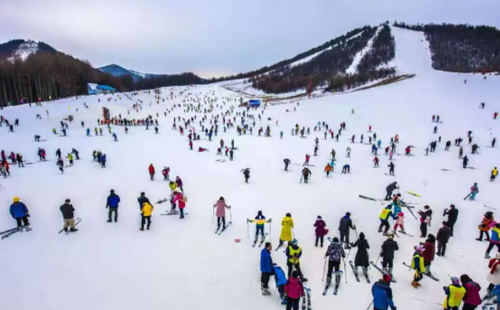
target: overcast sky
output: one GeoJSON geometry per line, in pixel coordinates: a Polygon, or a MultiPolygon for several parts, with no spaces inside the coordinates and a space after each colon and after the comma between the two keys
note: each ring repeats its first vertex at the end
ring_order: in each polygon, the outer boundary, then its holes
{"type": "Polygon", "coordinates": [[[363,25],[376,25],[386,20],[410,23],[446,22],[493,25],[500,29],[500,1],[496,0],[274,0],[89,0],[0,0],[0,43],[17,38],[44,41],[58,50],[89,61],[96,67],[114,63],[130,69],[150,73],[174,73],[193,71],[205,77],[249,71],[293,56],[363,25]]]}

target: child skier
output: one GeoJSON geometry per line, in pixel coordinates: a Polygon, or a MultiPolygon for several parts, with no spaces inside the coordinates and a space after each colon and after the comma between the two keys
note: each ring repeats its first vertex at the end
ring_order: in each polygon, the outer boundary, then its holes
{"type": "Polygon", "coordinates": [[[256,225],[255,237],[254,244],[256,243],[259,235],[260,233],[262,242],[265,240],[265,232],[264,234],[265,223],[270,223],[272,219],[266,220],[265,216],[263,215],[262,211],[259,210],[257,216],[252,220],[247,219],[247,222],[255,223],[256,225]]]}
{"type": "Polygon", "coordinates": [[[284,289],[287,282],[287,278],[284,272],[281,267],[276,264],[273,264],[273,269],[275,278],[276,286],[282,300],[282,304],[286,304],[286,300],[285,293],[284,289]]]}
{"type": "Polygon", "coordinates": [[[394,224],[394,228],[393,229],[395,233],[399,227],[403,233],[405,232],[404,227],[404,214],[403,212],[399,212],[396,217],[396,220],[394,224]]]}
{"type": "Polygon", "coordinates": [[[293,271],[292,275],[288,280],[285,286],[285,293],[287,297],[286,310],[298,310],[299,306],[300,298],[304,296],[304,289],[301,281],[299,278],[299,274],[297,271],[293,271]]]}
{"type": "Polygon", "coordinates": [[[424,260],[422,256],[423,250],[423,248],[419,246],[415,246],[414,248],[415,250],[412,261],[411,266],[411,268],[415,270],[414,278],[412,282],[412,287],[417,288],[421,286],[420,281],[423,277],[423,273],[425,272],[424,260]]]}

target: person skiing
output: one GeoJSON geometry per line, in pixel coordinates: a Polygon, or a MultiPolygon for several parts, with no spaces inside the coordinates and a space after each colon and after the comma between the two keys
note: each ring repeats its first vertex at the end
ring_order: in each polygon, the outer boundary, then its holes
{"type": "Polygon", "coordinates": [[[463,299],[464,305],[462,310],[474,310],[477,306],[481,304],[482,302],[480,295],[481,286],[477,283],[472,280],[467,274],[463,274],[460,278],[462,285],[466,291],[465,295],[463,299]]]}
{"type": "Polygon", "coordinates": [[[486,240],[489,241],[490,239],[489,233],[488,233],[490,229],[494,227],[496,223],[493,216],[493,212],[489,211],[485,213],[482,221],[478,228],[480,230],[480,234],[478,238],[475,240],[482,241],[484,233],[486,236],[486,240]]]}
{"type": "Polygon", "coordinates": [[[164,181],[170,181],[169,176],[170,168],[165,166],[164,167],[162,171],[162,175],[164,176],[164,181]]]}
{"type": "Polygon", "coordinates": [[[498,171],[497,167],[494,167],[494,168],[491,173],[490,180],[492,183],[495,180],[497,175],[498,175],[498,171]]]}
{"type": "Polygon", "coordinates": [[[287,297],[286,306],[286,310],[298,310],[299,306],[300,298],[304,296],[304,288],[302,282],[299,277],[300,277],[299,272],[295,270],[289,278],[285,286],[285,293],[287,297]]]}
{"type": "Polygon", "coordinates": [[[118,208],[120,200],[119,196],[115,194],[115,192],[112,188],[110,191],[110,195],[108,196],[106,206],[109,210],[108,215],[108,221],[106,222],[112,222],[112,216],[114,213],[114,221],[117,222],[118,214],[118,208]]]}
{"type": "Polygon", "coordinates": [[[176,178],[175,183],[176,183],[178,188],[180,189],[182,193],[184,193],[183,188],[183,183],[180,177],[178,176],[176,176],[176,178]]]}
{"type": "Polygon", "coordinates": [[[265,240],[265,232],[264,234],[265,223],[270,223],[272,219],[266,220],[265,216],[263,215],[262,211],[259,210],[257,216],[252,220],[247,219],[247,222],[256,223],[256,227],[254,244],[256,243],[259,235],[260,233],[262,242],[265,240]]]}
{"type": "Polygon", "coordinates": [[[324,236],[327,235],[329,230],[327,229],[326,228],[326,224],[322,218],[322,217],[318,215],[316,222],[314,223],[316,239],[315,242],[315,246],[317,247],[319,242],[320,242],[320,246],[323,247],[324,236]]]}
{"type": "Polygon", "coordinates": [[[286,158],[282,161],[284,161],[285,167],[284,171],[288,171],[288,167],[291,162],[288,158],[286,158]]]}
{"type": "Polygon", "coordinates": [[[415,246],[414,248],[415,250],[411,264],[411,268],[415,271],[414,278],[412,282],[412,287],[417,288],[421,286],[420,281],[423,277],[423,273],[425,272],[424,260],[422,256],[423,248],[419,246],[415,246]]]}
{"type": "Polygon", "coordinates": [[[425,238],[427,235],[427,226],[430,225],[432,217],[432,211],[428,205],[424,205],[424,210],[417,211],[420,216],[420,224],[421,238],[425,238]]]}
{"type": "Polygon", "coordinates": [[[62,158],[60,156],[56,162],[57,167],[58,166],[61,173],[62,175],[64,172],[64,163],[62,158]]]}
{"type": "Polygon", "coordinates": [[[273,266],[273,273],[275,277],[276,286],[283,304],[286,304],[285,287],[286,282],[287,284],[287,277],[285,273],[281,267],[274,263],[273,266]]]}
{"type": "Polygon", "coordinates": [[[72,166],[73,166],[73,158],[74,160],[73,155],[74,154],[70,153],[67,155],[68,162],[69,160],[69,165],[72,166]]]}
{"type": "Polygon", "coordinates": [[[456,209],[455,205],[451,204],[449,209],[445,209],[443,216],[448,216],[447,223],[447,225],[450,229],[450,237],[454,236],[453,235],[453,228],[457,220],[458,214],[458,209],[456,209]]]}
{"type": "Polygon", "coordinates": [[[350,166],[349,164],[345,164],[342,169],[342,173],[341,171],[342,174],[346,174],[350,173],[350,166]]]}
{"type": "Polygon", "coordinates": [[[379,167],[379,159],[376,155],[374,159],[373,158],[374,168],[376,167],[379,167]]]}
{"type": "Polygon", "coordinates": [[[382,257],[382,264],[383,270],[387,271],[390,274],[392,274],[393,264],[394,257],[395,251],[400,250],[396,241],[394,241],[394,235],[391,231],[387,234],[387,238],[383,243],[381,247],[380,257],[382,257]]]}
{"type": "Polygon", "coordinates": [[[371,290],[373,298],[373,302],[374,310],[388,310],[389,308],[392,310],[398,310],[394,304],[393,299],[392,288],[391,290],[390,285],[392,278],[389,274],[384,274],[382,279],[378,281],[373,285],[371,290]]]}
{"type": "Polygon", "coordinates": [[[336,278],[336,282],[339,283],[341,275],[339,272],[341,260],[346,256],[342,245],[337,237],[334,237],[331,242],[325,254],[325,258],[328,257],[327,281],[328,285],[331,283],[331,278],[333,270],[335,270],[336,278]]]}
{"type": "Polygon", "coordinates": [[[485,258],[490,258],[489,252],[492,250],[494,246],[497,246],[497,250],[500,251],[500,223],[496,223],[492,230],[491,238],[490,238],[489,242],[490,242],[486,251],[485,258]]]}
{"type": "Polygon", "coordinates": [[[245,181],[247,184],[250,177],[250,168],[246,168],[242,170],[242,171],[244,175],[245,181]]]}
{"type": "Polygon", "coordinates": [[[68,232],[68,227],[70,232],[75,232],[79,230],[75,228],[74,213],[75,210],[71,203],[70,199],[66,199],[64,204],[60,206],[60,210],[63,216],[64,224],[63,228],[65,232],[68,232]]]}
{"type": "Polygon", "coordinates": [[[283,218],[281,223],[282,225],[281,233],[280,234],[279,247],[281,247],[285,241],[289,242],[293,240],[292,236],[293,236],[292,230],[294,226],[294,222],[290,213],[286,213],[285,217],[283,218]]]}
{"type": "Polygon", "coordinates": [[[308,154],[306,154],[305,157],[306,158],[304,163],[303,166],[308,165],[309,165],[310,155],[308,154]]]}
{"type": "Polygon", "coordinates": [[[447,287],[442,288],[445,290],[446,297],[443,303],[443,308],[446,310],[458,310],[466,293],[466,289],[460,285],[460,280],[456,277],[452,276],[451,279],[452,284],[447,287]]]}
{"type": "Polygon", "coordinates": [[[384,236],[387,235],[388,231],[390,227],[389,220],[392,216],[392,219],[394,216],[392,212],[392,207],[391,205],[387,205],[381,212],[379,217],[380,221],[378,232],[382,232],[383,227],[384,228],[383,233],[384,236]]]}
{"type": "Polygon", "coordinates": [[[298,244],[297,240],[293,239],[289,244],[287,248],[285,253],[287,258],[288,276],[289,278],[293,270],[297,271],[300,278],[304,283],[308,280],[306,279],[305,279],[301,270],[300,263],[300,258],[302,254],[302,249],[298,244]]]}
{"type": "Polygon", "coordinates": [[[404,224],[404,213],[400,211],[400,212],[397,213],[394,224],[393,231],[396,233],[399,226],[401,232],[405,233],[404,224]]]}
{"type": "Polygon", "coordinates": [[[443,221],[442,223],[443,225],[438,231],[436,238],[437,242],[437,253],[435,253],[439,256],[444,256],[446,251],[446,246],[448,242],[451,235],[451,230],[448,226],[447,222],[443,221]]]}
{"type": "Polygon", "coordinates": [[[369,260],[368,249],[370,248],[368,242],[365,238],[365,233],[361,232],[358,239],[355,243],[351,244],[352,247],[357,247],[358,249],[355,256],[354,264],[356,268],[358,267],[362,267],[364,273],[367,274],[367,269],[369,266],[369,260]]]}
{"type": "Polygon", "coordinates": [[[154,179],[155,173],[155,169],[152,163],[151,163],[148,168],[148,170],[150,177],[151,181],[155,180],[154,179]]]}
{"type": "Polygon", "coordinates": [[[480,192],[479,191],[478,184],[476,183],[474,183],[472,187],[470,189],[471,192],[470,193],[469,200],[475,200],[476,195],[480,192]]]}
{"type": "Polygon", "coordinates": [[[385,200],[391,200],[392,194],[392,193],[395,189],[399,189],[397,182],[392,182],[394,183],[390,183],[386,188],[386,195],[385,200]]]}
{"type": "Polygon", "coordinates": [[[393,162],[390,162],[389,166],[388,164],[389,170],[389,175],[393,175],[394,177],[394,172],[395,166],[393,162]]]}
{"type": "Polygon", "coordinates": [[[429,234],[424,244],[423,245],[423,256],[424,260],[425,272],[426,274],[431,275],[430,268],[435,256],[435,237],[433,234],[429,234]]]}
{"type": "Polygon", "coordinates": [[[15,219],[17,224],[17,228],[22,229],[25,227],[28,230],[30,224],[28,219],[29,215],[29,211],[25,204],[21,202],[19,197],[15,196],[17,197],[13,197],[13,202],[10,207],[10,212],[11,216],[15,219]]]}
{"type": "Polygon", "coordinates": [[[309,168],[305,167],[306,168],[303,168],[302,172],[302,176],[301,180],[303,179],[305,184],[309,183],[308,182],[309,178],[312,174],[309,168]]]}
{"type": "Polygon", "coordinates": [[[226,204],[225,201],[224,197],[221,196],[217,202],[213,205],[213,208],[216,208],[217,224],[217,230],[219,230],[221,222],[222,222],[222,226],[224,230],[226,226],[225,215],[225,209],[230,209],[231,207],[226,204]]]}
{"type": "Polygon", "coordinates": [[[273,263],[271,255],[272,248],[272,244],[270,242],[266,242],[264,249],[262,249],[261,254],[260,262],[261,278],[261,287],[262,295],[271,295],[268,285],[270,277],[273,273],[273,263]]]}
{"type": "Polygon", "coordinates": [[[150,229],[152,212],[153,212],[154,208],[149,202],[150,201],[145,201],[141,206],[141,226],[140,230],[143,231],[144,231],[144,226],[146,223],[147,221],[147,230],[149,230],[150,229]]]}
{"type": "Polygon", "coordinates": [[[330,173],[332,170],[332,165],[331,167],[330,163],[327,163],[324,169],[325,172],[328,179],[330,173]]]}
{"type": "Polygon", "coordinates": [[[184,219],[184,208],[186,207],[187,197],[180,192],[174,190],[173,195],[172,205],[175,205],[176,202],[178,202],[180,214],[180,219],[184,219]]]}
{"type": "Polygon", "coordinates": [[[352,213],[348,212],[340,219],[339,228],[340,242],[343,244],[346,249],[350,249],[350,240],[349,242],[350,229],[356,230],[356,228],[353,224],[351,218],[350,219],[351,214],[352,213]]]}

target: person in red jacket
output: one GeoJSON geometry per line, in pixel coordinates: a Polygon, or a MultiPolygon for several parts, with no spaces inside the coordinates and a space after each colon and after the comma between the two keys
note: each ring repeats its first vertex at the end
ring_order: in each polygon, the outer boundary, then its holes
{"type": "Polygon", "coordinates": [[[315,244],[316,248],[318,246],[318,242],[320,242],[320,246],[323,247],[323,244],[324,236],[327,235],[329,230],[327,229],[326,228],[326,223],[323,221],[321,216],[318,216],[316,222],[314,223],[316,239],[315,244]]]}
{"type": "Polygon", "coordinates": [[[180,219],[183,219],[184,217],[184,209],[186,205],[187,199],[182,193],[175,191],[173,194],[174,200],[173,198],[172,204],[176,204],[174,203],[178,202],[178,204],[180,212],[180,219]]]}
{"type": "Polygon", "coordinates": [[[434,259],[435,255],[435,237],[433,234],[429,234],[424,244],[423,243],[424,252],[423,250],[424,265],[426,269],[426,273],[430,275],[431,274],[430,269],[431,264],[434,259]]]}
{"type": "Polygon", "coordinates": [[[150,164],[148,168],[149,173],[151,181],[155,180],[154,179],[155,172],[155,168],[154,168],[153,164],[150,164]]]}
{"type": "Polygon", "coordinates": [[[298,310],[300,298],[304,296],[304,289],[301,281],[299,278],[299,274],[297,270],[294,270],[291,276],[285,285],[285,294],[287,298],[286,310],[298,310]]]}

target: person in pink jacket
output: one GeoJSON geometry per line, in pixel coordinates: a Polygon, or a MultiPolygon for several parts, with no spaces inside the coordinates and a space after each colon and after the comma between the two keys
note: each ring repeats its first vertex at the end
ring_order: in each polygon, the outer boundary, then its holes
{"type": "Polygon", "coordinates": [[[465,274],[460,277],[462,284],[466,291],[463,301],[464,304],[462,310],[473,310],[482,303],[480,295],[481,286],[477,283],[472,280],[468,275],[465,274]]]}
{"type": "Polygon", "coordinates": [[[393,231],[394,230],[396,232],[398,227],[400,228],[403,233],[404,231],[404,214],[403,212],[399,212],[397,215],[394,225],[393,231]]]}
{"type": "Polygon", "coordinates": [[[300,298],[304,296],[304,290],[302,282],[299,278],[299,274],[297,270],[294,270],[285,285],[285,292],[287,299],[286,310],[298,310],[300,298]]]}
{"type": "Polygon", "coordinates": [[[225,208],[230,209],[231,207],[226,204],[225,201],[224,197],[221,196],[217,202],[212,207],[216,208],[215,213],[217,217],[217,229],[218,231],[220,227],[220,223],[222,220],[222,224],[223,230],[226,228],[225,215],[225,208]]]}
{"type": "Polygon", "coordinates": [[[183,219],[184,217],[184,209],[186,205],[187,199],[182,193],[175,191],[173,194],[174,198],[172,202],[172,204],[176,204],[174,203],[178,202],[178,204],[180,212],[180,219],[183,219]]]}

